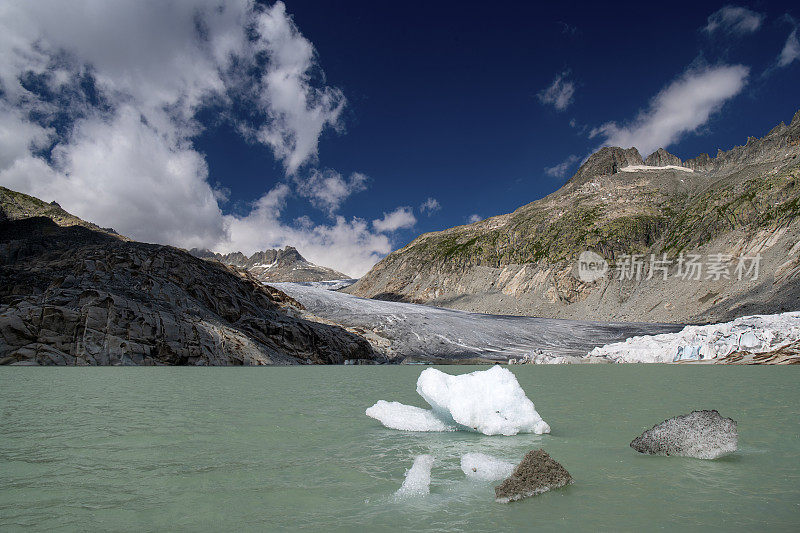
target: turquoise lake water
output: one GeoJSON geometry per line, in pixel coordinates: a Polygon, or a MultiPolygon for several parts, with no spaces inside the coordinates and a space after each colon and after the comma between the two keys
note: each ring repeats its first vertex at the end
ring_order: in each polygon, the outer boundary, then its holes
{"type": "MultiPolygon", "coordinates": [[[[799,531],[800,522],[800,368],[639,365],[512,366],[523,388],[552,428],[551,435],[487,436],[469,433],[415,433],[390,430],[364,415],[364,410],[381,398],[425,407],[414,389],[420,366],[248,368],[0,368],[0,530],[7,531],[254,531],[299,529],[332,531],[417,529],[430,531],[593,530],[618,531],[799,531]],[[739,452],[716,461],[639,455],[627,444],[654,423],[695,409],[715,409],[739,422],[739,452]],[[517,463],[527,450],[542,447],[576,479],[573,486],[507,505],[494,502],[493,484],[468,481],[458,463],[466,452],[482,452],[517,463]],[[393,498],[416,454],[435,455],[430,494],[399,501],[393,498]]],[[[450,366],[441,369],[456,374],[480,368],[450,366]]]]}

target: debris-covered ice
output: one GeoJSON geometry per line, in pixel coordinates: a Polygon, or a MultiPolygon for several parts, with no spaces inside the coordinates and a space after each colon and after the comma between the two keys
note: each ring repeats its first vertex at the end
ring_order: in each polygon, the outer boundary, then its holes
{"type": "Polygon", "coordinates": [[[711,360],[724,357],[736,351],[747,351],[753,353],[773,351],[800,340],[800,312],[789,312],[775,315],[758,315],[739,318],[731,322],[699,326],[688,326],[681,331],[676,333],[632,337],[624,341],[607,345],[593,349],[587,356],[607,358],[615,362],[654,362],[661,363],[688,360],[711,360]]]}
{"type": "Polygon", "coordinates": [[[714,459],[735,452],[738,446],[738,433],[737,422],[730,418],[722,417],[717,410],[704,410],[670,418],[646,431],[631,442],[630,446],[639,452],[651,455],[673,455],[686,456],[704,459],[714,459]]]}
{"type": "Polygon", "coordinates": [[[479,432],[488,435],[514,435],[518,433],[550,433],[550,428],[536,410],[532,401],[528,399],[513,373],[499,365],[486,370],[453,376],[432,368],[424,370],[418,378],[416,391],[433,407],[431,411],[395,402],[380,401],[365,411],[367,415],[380,421],[384,426],[395,429],[418,431],[438,431],[460,429],[479,432]],[[434,429],[437,419],[443,429],[434,429]]]}
{"type": "Polygon", "coordinates": [[[406,472],[406,476],[402,485],[396,492],[396,496],[404,497],[428,494],[431,480],[431,471],[434,460],[433,455],[418,455],[415,459],[411,468],[406,472]]]}
{"type": "Polygon", "coordinates": [[[679,331],[680,326],[663,324],[606,323],[472,313],[409,303],[359,298],[345,293],[325,289],[322,283],[269,283],[300,302],[308,315],[354,329],[367,339],[377,350],[396,362],[429,361],[438,362],[471,360],[485,362],[505,362],[512,358],[519,362],[556,363],[569,362],[582,357],[592,348],[637,335],[679,331]],[[542,356],[533,361],[525,356],[536,349],[542,356]]]}
{"type": "Polygon", "coordinates": [[[403,404],[399,402],[389,402],[380,399],[376,404],[366,410],[367,416],[376,419],[388,428],[409,431],[454,431],[456,426],[447,424],[433,413],[433,411],[403,404]]]}
{"type": "Polygon", "coordinates": [[[510,476],[514,469],[515,465],[513,464],[482,453],[467,453],[461,457],[461,468],[465,475],[471,478],[488,481],[492,481],[504,479],[510,476]]]}

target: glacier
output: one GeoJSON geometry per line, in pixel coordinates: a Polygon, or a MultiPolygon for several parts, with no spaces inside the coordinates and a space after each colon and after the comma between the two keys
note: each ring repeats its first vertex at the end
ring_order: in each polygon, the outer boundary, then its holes
{"type": "Polygon", "coordinates": [[[800,312],[787,312],[773,315],[757,315],[741,317],[730,322],[698,326],[688,326],[676,333],[632,337],[622,342],[614,343],[595,348],[586,357],[604,358],[617,363],[641,362],[648,363],[664,363],[686,361],[712,361],[738,351],[761,353],[776,350],[800,340],[800,312]]]}

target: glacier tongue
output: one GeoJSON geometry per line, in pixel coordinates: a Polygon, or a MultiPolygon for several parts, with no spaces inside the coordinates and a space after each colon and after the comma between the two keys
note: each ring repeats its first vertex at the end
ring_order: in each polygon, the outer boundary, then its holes
{"type": "Polygon", "coordinates": [[[528,399],[513,373],[497,365],[487,370],[458,375],[450,375],[432,368],[424,370],[418,378],[416,391],[431,405],[432,411],[399,403],[381,400],[365,411],[367,415],[378,420],[386,427],[412,431],[444,431],[456,429],[479,432],[488,435],[515,435],[519,433],[550,433],[550,428],[535,409],[533,402],[528,399]]]}

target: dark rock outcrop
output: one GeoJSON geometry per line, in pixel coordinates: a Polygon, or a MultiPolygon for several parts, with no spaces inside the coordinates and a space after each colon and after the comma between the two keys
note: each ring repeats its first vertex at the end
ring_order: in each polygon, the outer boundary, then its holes
{"type": "Polygon", "coordinates": [[[573,478],[563,466],[552,458],[542,449],[529,451],[515,468],[511,475],[495,488],[495,494],[497,502],[506,503],[532,496],[573,483],[573,478]]]}
{"type": "Polygon", "coordinates": [[[644,160],[644,164],[648,166],[667,166],[671,165],[678,166],[682,165],[681,159],[661,148],[660,148],[651,154],[644,160]]]}
{"type": "MultiPolygon", "coordinates": [[[[375,359],[374,352],[364,339],[333,325],[320,324],[301,319],[295,301],[278,290],[264,286],[247,273],[216,262],[203,261],[173,247],[133,242],[91,227],[88,223],[60,225],[46,216],[10,218],[4,202],[0,208],[6,220],[0,223],[0,364],[33,363],[44,365],[252,365],[309,363],[334,364],[349,360],[375,359]]],[[[22,195],[14,201],[33,203],[34,198],[22,195]]]]}
{"type": "Polygon", "coordinates": [[[702,410],[668,419],[648,430],[631,442],[630,446],[638,452],[653,455],[673,456],[672,455],[693,457],[703,459],[713,459],[736,451],[738,443],[738,435],[737,422],[732,419],[723,417],[715,410],[702,410]]]}

